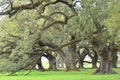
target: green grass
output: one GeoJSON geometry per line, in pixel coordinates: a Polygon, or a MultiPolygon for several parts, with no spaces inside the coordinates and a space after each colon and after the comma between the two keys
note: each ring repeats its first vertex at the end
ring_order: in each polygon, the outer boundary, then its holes
{"type": "Polygon", "coordinates": [[[0,74],[0,80],[120,80],[120,68],[116,69],[115,69],[118,73],[119,74],[107,75],[95,75],[91,74],[96,70],[94,69],[81,69],[80,71],[74,72],[75,71],[71,72],[59,71],[54,72],[56,71],[50,71],[42,72],[36,71],[32,71],[29,75],[25,76],[25,72],[26,73],[29,71],[25,71],[17,73],[19,75],[15,76],[8,76],[8,74],[0,74]]]}

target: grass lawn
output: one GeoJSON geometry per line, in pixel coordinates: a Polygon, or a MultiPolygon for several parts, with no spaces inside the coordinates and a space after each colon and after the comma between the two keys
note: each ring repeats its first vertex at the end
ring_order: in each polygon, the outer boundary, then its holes
{"type": "Polygon", "coordinates": [[[91,74],[96,70],[94,69],[81,69],[80,71],[76,72],[72,72],[58,71],[54,72],[56,71],[50,71],[42,72],[36,71],[32,71],[29,75],[25,76],[25,72],[26,73],[29,71],[24,71],[17,73],[19,75],[15,76],[8,76],[8,74],[0,74],[0,80],[120,80],[120,68],[116,69],[115,69],[118,73],[119,74],[107,75],[95,75],[91,74]]]}

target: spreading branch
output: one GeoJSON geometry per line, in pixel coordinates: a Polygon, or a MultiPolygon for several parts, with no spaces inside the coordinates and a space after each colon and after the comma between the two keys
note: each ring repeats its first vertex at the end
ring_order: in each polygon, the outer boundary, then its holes
{"type": "Polygon", "coordinates": [[[44,4],[43,5],[44,1],[44,0],[39,1],[39,0],[38,1],[33,3],[33,1],[31,0],[31,3],[18,6],[14,6],[13,8],[13,4],[10,2],[9,1],[9,5],[11,5],[11,9],[5,11],[5,10],[1,12],[0,11],[0,15],[9,15],[11,17],[17,13],[18,12],[24,10],[29,10],[34,9],[40,6],[41,10],[42,10],[41,13],[43,13],[44,12],[46,7],[52,4],[55,4],[60,2],[66,5],[74,11],[74,10],[73,6],[66,1],[60,0],[52,1],[48,1],[44,4]]]}

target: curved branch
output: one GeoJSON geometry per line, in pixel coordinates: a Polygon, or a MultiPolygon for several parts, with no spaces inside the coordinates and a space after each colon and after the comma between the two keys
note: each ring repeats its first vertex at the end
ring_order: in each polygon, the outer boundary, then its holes
{"type": "Polygon", "coordinates": [[[24,5],[13,7],[12,5],[12,8],[6,11],[1,12],[0,15],[9,15],[11,17],[17,13],[19,11],[30,9],[33,9],[37,7],[42,4],[43,1],[39,2],[39,1],[33,4],[34,3],[32,3],[24,5]]]}
{"type": "MultiPolygon", "coordinates": [[[[70,5],[67,1],[59,0],[53,1],[51,2],[47,1],[46,4],[42,4],[44,3],[44,0],[40,0],[42,1],[38,1],[34,3],[33,4],[32,0],[30,4],[27,4],[19,6],[13,7],[12,5],[12,8],[8,10],[1,12],[0,11],[0,15],[9,15],[11,17],[17,13],[19,11],[30,9],[35,9],[37,7],[41,6],[42,10],[42,14],[44,12],[45,8],[51,4],[55,4],[60,2],[66,5],[73,10],[73,13],[75,11],[71,3],[70,5]]],[[[10,4],[11,4],[11,3],[10,2],[10,4]]]]}
{"type": "Polygon", "coordinates": [[[42,18],[46,19],[43,24],[43,26],[42,30],[45,30],[50,27],[56,24],[59,24],[63,26],[63,25],[67,24],[68,20],[76,15],[74,15],[74,14],[70,16],[68,16],[64,13],[60,12],[54,12],[52,13],[48,16],[41,15],[42,18]],[[57,21],[50,17],[53,15],[56,15],[54,14],[59,14],[64,16],[64,21],[57,21]],[[48,21],[53,21],[53,22],[49,24],[46,26],[45,26],[47,22],[48,21]]]}

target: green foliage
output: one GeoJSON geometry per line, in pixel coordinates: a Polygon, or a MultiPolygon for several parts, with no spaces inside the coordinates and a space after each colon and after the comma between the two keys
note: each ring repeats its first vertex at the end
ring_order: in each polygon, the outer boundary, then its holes
{"type": "MultiPolygon", "coordinates": [[[[40,6],[44,5],[45,3],[49,2],[48,0],[43,0],[43,4],[38,7],[32,10],[26,10],[16,13],[12,19],[9,19],[6,17],[0,21],[0,31],[1,29],[0,36],[0,58],[1,56],[0,63],[0,71],[8,71],[8,72],[12,71],[16,71],[25,66],[29,63],[31,62],[30,57],[31,54],[34,55],[34,48],[36,43],[40,46],[39,48],[46,46],[43,43],[42,46],[38,44],[39,40],[43,42],[44,43],[45,42],[52,43],[58,46],[59,46],[66,43],[71,41],[71,36],[75,36],[75,39],[82,38],[81,42],[79,42],[78,46],[91,46],[91,45],[99,48],[101,47],[103,48],[105,44],[113,38],[108,38],[111,36],[111,32],[113,34],[117,29],[117,34],[120,33],[119,28],[120,19],[119,16],[119,7],[120,3],[116,2],[112,0],[82,0],[82,9],[79,10],[81,11],[76,11],[77,14],[73,15],[74,12],[66,5],[61,3],[53,4],[46,7],[45,8],[45,12],[41,14],[40,15],[41,11],[40,6]],[[65,21],[67,15],[67,18],[73,14],[72,18],[70,18],[66,24],[55,24],[51,26],[49,26],[49,29],[43,30],[46,26],[56,21],[65,21]],[[42,16],[46,17],[47,15],[47,18],[42,18],[42,16]],[[106,28],[108,28],[108,32],[107,30],[106,28]]],[[[27,0],[20,1],[16,0],[15,1],[12,6],[19,6],[27,3],[27,0]]],[[[120,41],[119,37],[114,37],[119,41],[120,41]]],[[[72,0],[67,3],[72,4],[72,0]]],[[[51,3],[54,0],[50,0],[51,3]]],[[[36,1],[35,0],[32,2],[34,3],[36,1]]],[[[31,56],[35,58],[37,57],[31,56]]]]}
{"type": "MultiPolygon", "coordinates": [[[[24,69],[27,65],[31,63],[31,59],[27,58],[29,57],[25,58],[24,57],[26,57],[24,54],[23,59],[22,57],[20,60],[20,56],[17,61],[17,59],[14,61],[9,60],[11,59],[5,59],[5,58],[1,60],[0,61],[0,72],[10,72],[8,73],[13,72],[14,72],[18,70],[21,70],[23,68],[24,69]],[[18,60],[19,60],[19,61],[18,62],[18,60]]],[[[15,57],[15,56],[14,55],[14,57],[15,57]]],[[[17,57],[17,56],[16,55],[16,57],[17,57]]]]}
{"type": "Polygon", "coordinates": [[[110,16],[105,20],[105,25],[106,25],[110,35],[111,35],[111,41],[115,41],[120,48],[119,43],[120,45],[120,34],[119,36],[120,32],[120,1],[116,0],[115,2],[111,3],[109,3],[108,8],[110,12],[108,15],[110,16]]]}
{"type": "Polygon", "coordinates": [[[0,23],[0,31],[1,29],[0,36],[1,34],[0,43],[0,58],[1,56],[0,63],[0,71],[5,72],[13,72],[25,67],[29,64],[32,60],[30,56],[32,53],[33,55],[33,47],[36,42],[36,40],[40,35],[40,30],[39,30],[35,20],[31,20],[36,17],[32,14],[31,16],[29,11],[28,15],[30,15],[26,17],[23,15],[27,13],[25,12],[21,13],[20,16],[21,14],[24,16],[19,18],[19,14],[18,17],[15,19],[10,19],[6,17],[0,21],[1,25],[0,23]],[[32,16],[31,17],[31,18],[28,17],[32,16]],[[18,18],[20,19],[17,19],[18,18]]]}

